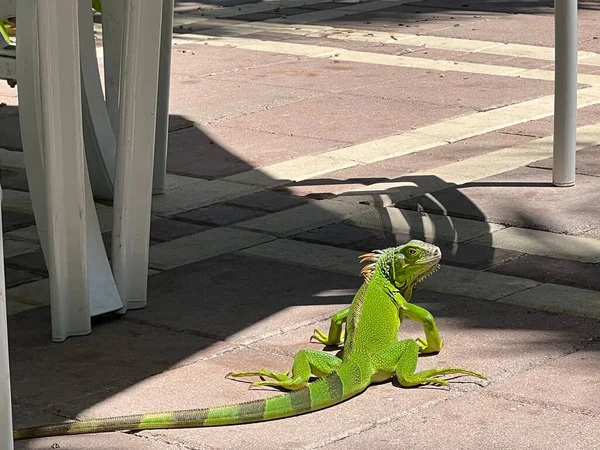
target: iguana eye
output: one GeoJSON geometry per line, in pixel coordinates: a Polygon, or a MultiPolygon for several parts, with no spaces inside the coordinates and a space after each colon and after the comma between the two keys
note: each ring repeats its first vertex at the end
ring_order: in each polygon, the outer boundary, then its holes
{"type": "Polygon", "coordinates": [[[407,251],[408,256],[416,256],[418,252],[417,250],[413,248],[409,248],[407,251]]]}

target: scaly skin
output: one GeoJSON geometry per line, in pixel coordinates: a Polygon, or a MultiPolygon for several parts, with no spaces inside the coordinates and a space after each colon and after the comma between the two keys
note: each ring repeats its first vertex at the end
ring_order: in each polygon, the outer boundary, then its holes
{"type": "Polygon", "coordinates": [[[436,368],[415,373],[420,347],[418,343],[410,339],[397,341],[402,316],[423,318],[419,311],[415,312],[401,294],[402,286],[415,283],[435,270],[441,256],[438,248],[418,241],[412,241],[405,245],[365,255],[363,259],[375,261],[364,270],[365,279],[347,312],[343,314],[346,319],[346,336],[342,359],[327,353],[311,350],[301,350],[295,355],[291,373],[278,373],[265,370],[231,373],[232,377],[261,376],[272,380],[255,382],[252,386],[274,386],[288,389],[292,392],[266,399],[218,407],[95,419],[18,430],[14,432],[14,439],[25,439],[37,437],[128,430],[137,431],[147,429],[201,427],[255,422],[289,417],[335,405],[360,393],[372,383],[396,377],[401,385],[406,387],[427,383],[445,386],[448,382],[439,376],[450,374],[462,374],[485,378],[482,374],[456,367],[436,368]],[[308,383],[311,374],[320,378],[316,382],[308,383]]]}
{"type": "MultiPolygon", "coordinates": [[[[415,285],[431,275],[439,268],[439,262],[442,253],[438,247],[418,240],[413,240],[403,247],[412,248],[411,253],[397,258],[391,267],[391,271],[389,279],[399,294],[395,294],[396,303],[403,305],[399,307],[400,313],[400,322],[407,317],[422,324],[425,332],[425,338],[418,338],[416,342],[419,346],[421,353],[435,353],[440,351],[443,346],[438,330],[432,315],[424,308],[409,303],[415,285]],[[419,258],[421,254],[431,255],[430,259],[419,258]],[[440,256],[436,260],[435,256],[440,256]]],[[[344,335],[343,324],[346,322],[350,307],[341,310],[332,317],[329,331],[327,335],[317,328],[311,338],[329,346],[338,346],[344,343],[344,335]]],[[[372,275],[378,256],[392,249],[378,250],[361,256],[361,262],[368,261],[375,261],[364,267],[361,273],[368,282],[372,275]]]]}

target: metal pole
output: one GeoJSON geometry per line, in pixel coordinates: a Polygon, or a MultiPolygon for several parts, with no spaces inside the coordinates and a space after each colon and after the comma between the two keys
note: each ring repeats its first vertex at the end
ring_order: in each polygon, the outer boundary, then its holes
{"type": "Polygon", "coordinates": [[[577,66],[578,62],[577,49],[577,0],[555,0],[555,92],[554,115],[553,166],[553,185],[558,186],[573,186],[575,182],[576,156],[577,93],[577,66]]]}

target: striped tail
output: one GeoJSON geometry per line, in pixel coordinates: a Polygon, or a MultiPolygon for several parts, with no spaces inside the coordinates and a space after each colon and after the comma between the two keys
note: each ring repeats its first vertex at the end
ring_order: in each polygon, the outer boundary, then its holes
{"type": "Polygon", "coordinates": [[[299,390],[270,398],[231,405],[209,408],[142,414],[68,422],[44,426],[14,430],[14,440],[55,436],[107,432],[128,430],[135,431],[150,429],[185,428],[239,424],[271,420],[293,416],[335,405],[359,393],[367,387],[368,383],[363,386],[344,380],[354,380],[361,379],[359,366],[341,367],[339,372],[316,381],[299,390]]]}

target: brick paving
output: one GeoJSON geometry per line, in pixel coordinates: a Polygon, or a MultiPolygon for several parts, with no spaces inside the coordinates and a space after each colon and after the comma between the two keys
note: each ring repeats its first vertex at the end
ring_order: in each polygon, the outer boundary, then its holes
{"type": "MultiPolygon", "coordinates": [[[[47,272],[34,227],[21,160],[16,91],[0,85],[0,178],[6,197],[3,211],[15,425],[19,427],[76,418],[209,406],[272,396],[273,390],[253,390],[222,377],[230,371],[264,367],[287,370],[297,349],[323,347],[307,341],[315,327],[326,328],[329,317],[349,302],[360,283],[358,253],[422,238],[441,246],[443,268],[417,290],[413,301],[432,311],[446,345],[439,355],[420,359],[420,367],[459,365],[487,373],[487,382],[455,378],[449,390],[434,388],[404,389],[386,382],[332,409],[275,422],[211,429],[185,429],[53,438],[17,443],[17,448],[107,449],[374,448],[549,448],[593,449],[600,439],[599,412],[594,403],[600,334],[600,210],[597,154],[600,150],[599,33],[600,12],[595,2],[580,2],[579,36],[583,77],[578,125],[582,127],[575,188],[552,187],[550,152],[537,139],[552,135],[551,115],[553,22],[553,1],[342,1],[266,3],[245,0],[177,1],[174,34],[167,194],[153,199],[148,307],[118,317],[95,317],[91,336],[50,343],[47,272]]],[[[416,324],[404,321],[401,337],[417,337],[423,333],[416,324]]],[[[110,219],[102,226],[106,243],[110,240],[110,219]]],[[[102,217],[110,215],[110,202],[103,202],[102,217]]]]}

